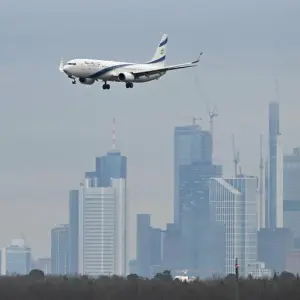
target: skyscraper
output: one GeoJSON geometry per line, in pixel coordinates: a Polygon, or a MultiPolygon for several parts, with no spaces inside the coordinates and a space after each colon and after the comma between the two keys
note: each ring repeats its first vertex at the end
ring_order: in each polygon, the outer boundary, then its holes
{"type": "MultiPolygon", "coordinates": [[[[224,224],[225,243],[223,246],[225,254],[223,263],[224,265],[223,271],[225,274],[234,273],[235,258],[241,259],[244,255],[244,248],[243,243],[238,241],[243,239],[243,202],[241,193],[234,188],[225,180],[221,178],[212,178],[210,181],[210,200],[211,210],[210,212],[212,220],[220,224],[224,224]]],[[[244,272],[244,266],[241,271],[244,272]]]]}
{"type": "Polygon", "coordinates": [[[69,273],[69,228],[68,224],[63,224],[54,227],[51,231],[51,274],[56,275],[65,275],[69,273]]]}
{"type": "Polygon", "coordinates": [[[162,262],[162,230],[158,228],[151,227],[150,214],[137,214],[137,239],[136,244],[137,266],[137,275],[145,277],[151,277],[155,275],[158,271],[159,273],[162,262]]]}
{"type": "Polygon", "coordinates": [[[279,117],[279,103],[274,101],[269,103],[269,149],[268,172],[267,199],[266,216],[266,227],[274,229],[275,228],[283,228],[283,158],[280,140],[279,117]]]}
{"type": "Polygon", "coordinates": [[[257,207],[257,178],[253,177],[241,177],[239,178],[224,179],[216,178],[210,179],[210,202],[213,208],[211,212],[213,217],[217,223],[225,225],[225,236],[226,260],[225,267],[226,271],[234,272],[234,259],[239,258],[240,272],[242,276],[248,276],[248,267],[254,264],[257,260],[257,220],[258,216],[257,207]]]}
{"type": "Polygon", "coordinates": [[[126,195],[126,183],[125,179],[111,179],[111,185],[108,187],[95,187],[99,184],[90,178],[86,178],[84,186],[80,189],[79,202],[79,273],[92,276],[109,275],[114,275],[125,276],[127,267],[127,218],[126,195]]]}
{"type": "Polygon", "coordinates": [[[198,268],[199,272],[194,272],[193,276],[210,276],[212,272],[211,245],[212,228],[213,228],[209,218],[210,209],[209,204],[209,179],[212,177],[222,177],[222,167],[207,163],[196,162],[189,165],[184,165],[179,167],[179,188],[180,216],[180,222],[179,227],[184,249],[184,253],[182,259],[185,263],[185,269],[196,270],[198,268]]]}
{"type": "Polygon", "coordinates": [[[24,239],[13,239],[10,245],[3,249],[3,252],[2,257],[5,263],[2,267],[5,271],[4,275],[26,275],[30,272],[31,266],[31,249],[25,245],[25,243],[24,239]]]}
{"type": "Polygon", "coordinates": [[[194,124],[187,126],[181,126],[175,127],[174,136],[174,223],[180,226],[181,218],[181,206],[179,193],[180,187],[179,176],[180,170],[180,166],[190,165],[193,163],[201,163],[212,164],[212,139],[211,134],[207,131],[202,130],[201,126],[194,124]]]}
{"type": "Polygon", "coordinates": [[[77,190],[71,190],[69,193],[69,274],[73,275],[78,273],[78,258],[79,236],[79,191],[77,190]]]}
{"type": "Polygon", "coordinates": [[[244,241],[243,239],[245,249],[244,258],[245,265],[245,269],[248,275],[248,266],[255,263],[257,260],[257,221],[258,217],[257,202],[257,190],[258,178],[253,176],[242,176],[244,177],[230,179],[226,179],[228,183],[241,193],[243,201],[243,211],[244,241]]]}
{"type": "Polygon", "coordinates": [[[300,249],[300,183],[300,148],[294,148],[292,155],[284,155],[283,176],[283,196],[284,218],[284,228],[290,228],[292,233],[294,237],[294,248],[300,249]]]}
{"type": "Polygon", "coordinates": [[[150,214],[138,214],[137,217],[137,227],[136,246],[137,268],[137,273],[139,276],[148,277],[150,276],[150,255],[151,249],[150,251],[151,245],[151,222],[150,218],[151,218],[150,214]]]}
{"type": "MultiPolygon", "coordinates": [[[[85,182],[80,190],[79,199],[79,272],[93,276],[114,274],[122,276],[126,275],[128,268],[127,254],[128,252],[128,230],[127,226],[128,222],[127,184],[126,180],[127,174],[127,157],[121,155],[120,151],[116,149],[115,134],[115,127],[113,130],[113,137],[112,150],[108,151],[106,155],[96,158],[96,167],[94,172],[86,172],[85,177],[85,182]]],[[[115,126],[115,119],[113,125],[115,126]]]]}

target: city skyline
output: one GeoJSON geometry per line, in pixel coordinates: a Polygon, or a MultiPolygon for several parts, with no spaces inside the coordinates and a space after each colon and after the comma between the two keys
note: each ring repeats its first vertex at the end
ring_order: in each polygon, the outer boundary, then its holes
{"type": "MultiPolygon", "coordinates": [[[[144,17],[153,25],[143,31],[143,43],[137,42],[141,37],[136,24],[128,24],[126,30],[119,26],[128,19],[119,15],[119,24],[98,40],[99,33],[95,25],[65,27],[65,13],[91,18],[99,7],[106,19],[125,4],[94,2],[89,6],[67,1],[63,3],[56,1],[41,4],[36,1],[34,6],[20,3],[12,8],[13,1],[4,1],[1,6],[0,19],[1,28],[11,28],[0,33],[4,40],[0,95],[2,107],[0,114],[2,146],[0,177],[2,192],[0,219],[1,233],[0,246],[5,246],[11,238],[24,232],[35,257],[48,256],[50,247],[50,229],[54,224],[65,223],[68,219],[68,190],[77,188],[85,171],[92,167],[94,157],[107,151],[111,143],[111,118],[116,117],[118,146],[128,158],[130,200],[132,204],[130,214],[147,212],[152,215],[153,227],[163,227],[173,219],[172,134],[174,126],[191,124],[194,114],[204,119],[200,123],[208,130],[208,119],[205,102],[218,107],[219,116],[215,120],[214,156],[217,164],[224,165],[224,176],[233,174],[232,151],[230,136],[234,133],[243,168],[246,174],[259,175],[259,134],[264,132],[264,153],[267,154],[267,118],[268,102],[275,99],[275,82],[277,76],[279,81],[282,141],[284,153],[290,153],[293,148],[298,146],[294,139],[300,132],[297,113],[298,103],[299,62],[298,19],[300,4],[294,2],[292,7],[276,1],[241,5],[235,0],[217,4],[205,2],[189,2],[197,7],[191,13],[191,6],[184,3],[176,4],[182,13],[183,26],[179,27],[174,16],[153,21],[151,17],[144,17]],[[82,86],[74,87],[66,82],[57,71],[60,57],[76,55],[96,57],[112,55],[117,58],[145,60],[153,53],[153,43],[159,38],[161,29],[169,32],[168,63],[197,55],[199,49],[203,51],[202,61],[197,71],[175,74],[154,83],[133,89],[129,94],[121,87],[104,96],[100,87],[92,90],[82,86]],[[77,35],[83,35],[88,39],[93,39],[93,44],[78,44],[77,35]],[[14,13],[19,14],[22,27],[12,22],[14,13]],[[11,224],[12,216],[19,221],[11,224]],[[125,48],[120,51],[120,41],[125,48]],[[149,181],[155,188],[149,189],[149,181]]],[[[155,13],[150,6],[130,1],[134,9],[128,17],[135,17],[145,10],[155,13]]],[[[168,13],[168,5],[161,7],[160,17],[168,13]]],[[[135,231],[135,217],[130,224],[131,236],[135,231]]],[[[135,256],[135,245],[131,244],[130,258],[135,256]]]]}
{"type": "MultiPolygon", "coordinates": [[[[205,131],[198,126],[192,126],[188,125],[185,128],[180,126],[180,134],[184,133],[185,139],[181,141],[176,134],[178,131],[178,126],[174,126],[174,151],[177,147],[180,151],[184,150],[182,147],[184,142],[186,142],[186,133],[196,135],[191,143],[186,144],[186,149],[182,153],[188,154],[185,160],[182,160],[182,155],[175,155],[179,161],[185,162],[188,157],[189,162],[185,164],[179,166],[179,175],[180,173],[179,179],[180,185],[185,188],[180,190],[180,198],[185,195],[189,196],[185,199],[184,211],[190,205],[195,205],[195,208],[200,204],[201,210],[197,213],[201,212],[206,211],[205,207],[205,202],[208,195],[199,197],[199,191],[205,195],[206,191],[205,183],[211,176],[212,180],[214,176],[218,176],[218,179],[227,181],[236,189],[241,191],[241,193],[245,193],[248,195],[246,191],[247,189],[242,182],[245,178],[252,181],[252,191],[249,196],[245,196],[245,200],[247,203],[250,199],[249,206],[246,210],[253,216],[251,222],[247,221],[248,225],[252,222],[252,228],[255,232],[257,229],[257,219],[259,215],[258,200],[257,187],[258,189],[258,178],[255,176],[249,176],[241,174],[235,179],[225,179],[225,177],[222,177],[222,166],[212,165],[211,154],[212,154],[211,139],[209,131],[205,131]],[[200,152],[195,157],[194,149],[195,146],[200,152]],[[254,214],[253,209],[257,212],[254,214]],[[188,129],[187,133],[184,129],[188,129]],[[212,170],[210,166],[214,166],[212,170]],[[200,201],[198,205],[196,201],[200,201]],[[247,210],[251,207],[250,211],[247,210]],[[216,170],[218,172],[215,174],[216,170]],[[249,199],[246,201],[247,197],[249,199]]],[[[96,170],[91,172],[85,172],[85,185],[95,189],[93,193],[98,191],[99,187],[101,189],[105,187],[109,188],[112,184],[107,181],[109,177],[114,178],[113,181],[118,179],[126,181],[127,175],[127,156],[121,156],[121,151],[115,149],[107,152],[105,156],[96,157],[96,170]]],[[[59,230],[67,231],[67,236],[69,233],[69,224],[57,226],[52,229],[51,248],[51,271],[58,274],[54,265],[57,264],[65,270],[59,273],[70,272],[69,266],[68,265],[69,261],[70,249],[70,244],[71,240],[64,238],[64,246],[60,247],[56,240],[53,244],[54,238],[53,232],[56,230],[61,231],[59,230]],[[58,262],[55,258],[53,251],[59,253],[62,251],[66,257],[64,258],[64,262],[58,262]],[[53,247],[54,243],[56,246],[53,247]]],[[[71,205],[70,206],[71,202],[77,199],[77,195],[71,195],[77,192],[76,190],[71,190],[69,196],[70,196],[69,200],[70,210],[69,212],[71,217],[73,209],[71,205]]],[[[255,268],[255,264],[258,265],[262,263],[252,258],[251,263],[248,263],[247,265],[255,268]]],[[[81,242],[78,249],[82,249],[89,246],[84,244],[84,247],[81,242]]],[[[98,216],[95,224],[99,224],[103,222],[98,216]]],[[[279,211],[283,214],[283,206],[278,206],[277,209],[279,211]]],[[[299,154],[298,148],[294,148],[294,155],[299,154]]],[[[115,144],[115,130],[113,130],[113,144],[115,144]]],[[[249,257],[256,257],[256,254],[250,252],[249,257]]],[[[113,274],[113,266],[110,266],[111,271],[106,274],[113,274]]],[[[81,271],[79,272],[82,273],[85,267],[80,267],[81,271]]],[[[298,171],[294,168],[299,166],[296,163],[293,168],[296,171],[298,171]]],[[[82,258],[79,259],[79,264],[82,264],[82,258]]],[[[251,247],[246,246],[247,252],[251,247]]],[[[101,196],[102,201],[107,198],[101,196]]],[[[122,231],[123,225],[118,229],[122,231]]],[[[275,104],[271,100],[270,105],[275,104]]],[[[181,234],[185,233],[181,228],[181,234]]],[[[176,198],[174,198],[174,205],[176,202],[176,198]]],[[[92,210],[94,218],[96,215],[92,210]]],[[[162,232],[162,229],[158,229],[159,232],[162,232]]],[[[226,196],[222,201],[220,197],[221,202],[226,199],[226,196]]],[[[124,201],[120,199],[120,204],[124,201]]],[[[108,219],[106,219],[105,223],[108,223],[108,219]]],[[[83,183],[78,184],[82,187],[83,183]]],[[[75,218],[77,213],[72,216],[75,218]]],[[[293,226],[297,225],[296,223],[291,225],[293,226]]],[[[205,214],[200,218],[204,217],[205,220],[205,214]]],[[[292,165],[288,165],[290,169],[292,165]]],[[[230,260],[234,260],[233,256],[230,260]]],[[[286,160],[289,157],[285,156],[286,160]]],[[[106,205],[109,205],[109,200],[106,205]]],[[[205,221],[203,219],[200,223],[205,221]]],[[[115,272],[118,274],[119,270],[115,272]]],[[[278,113],[278,107],[277,109],[277,115],[278,113]]],[[[197,209],[194,209],[195,213],[197,209]]],[[[95,239],[96,244],[98,243],[95,239]]],[[[79,231],[83,230],[81,228],[79,231]]],[[[115,118],[113,121],[115,122],[115,118]]],[[[177,152],[177,154],[181,152],[177,152]]],[[[281,172],[283,171],[281,168],[281,172]]],[[[189,224],[183,225],[185,226],[189,224]]],[[[83,255],[81,254],[79,257],[83,255]]],[[[177,227],[180,228],[181,226],[177,227]]],[[[247,219],[247,213],[246,216],[247,219]]]]}

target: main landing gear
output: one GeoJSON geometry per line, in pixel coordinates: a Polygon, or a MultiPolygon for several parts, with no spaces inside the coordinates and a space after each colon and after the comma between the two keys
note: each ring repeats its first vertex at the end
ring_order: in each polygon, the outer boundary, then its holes
{"type": "Polygon", "coordinates": [[[126,88],[133,88],[133,83],[131,82],[127,82],[126,84],[126,88]]]}
{"type": "MultiPolygon", "coordinates": [[[[105,90],[109,90],[110,88],[110,84],[109,84],[105,82],[102,87],[104,91],[105,90]]],[[[126,84],[126,88],[133,88],[133,83],[131,82],[127,82],[126,84]]]]}
{"type": "Polygon", "coordinates": [[[102,87],[103,87],[104,90],[109,89],[110,89],[110,85],[106,83],[104,83],[102,87]]]}

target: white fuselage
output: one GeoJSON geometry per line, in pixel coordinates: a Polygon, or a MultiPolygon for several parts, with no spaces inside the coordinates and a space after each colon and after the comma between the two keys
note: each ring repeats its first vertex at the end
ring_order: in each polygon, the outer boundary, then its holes
{"type": "MultiPolygon", "coordinates": [[[[70,77],[76,78],[88,78],[96,80],[109,81],[115,81],[120,82],[119,77],[118,77],[120,73],[125,73],[130,74],[131,72],[155,70],[156,66],[155,66],[150,63],[143,64],[139,64],[123,62],[109,61],[89,59],[76,59],[70,61],[63,67],[63,71],[70,77]]],[[[145,82],[154,80],[158,79],[167,72],[163,71],[155,74],[145,75],[127,81],[134,82],[145,82]]]]}

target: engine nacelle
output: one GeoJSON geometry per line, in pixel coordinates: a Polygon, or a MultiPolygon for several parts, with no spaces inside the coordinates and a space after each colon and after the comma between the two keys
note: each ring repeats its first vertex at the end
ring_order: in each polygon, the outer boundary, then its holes
{"type": "Polygon", "coordinates": [[[118,79],[121,81],[128,82],[132,82],[135,78],[133,74],[132,73],[124,72],[125,73],[121,73],[118,75],[118,79]]]}
{"type": "Polygon", "coordinates": [[[95,80],[91,78],[79,78],[79,82],[82,84],[91,85],[95,82],[95,80]]]}

